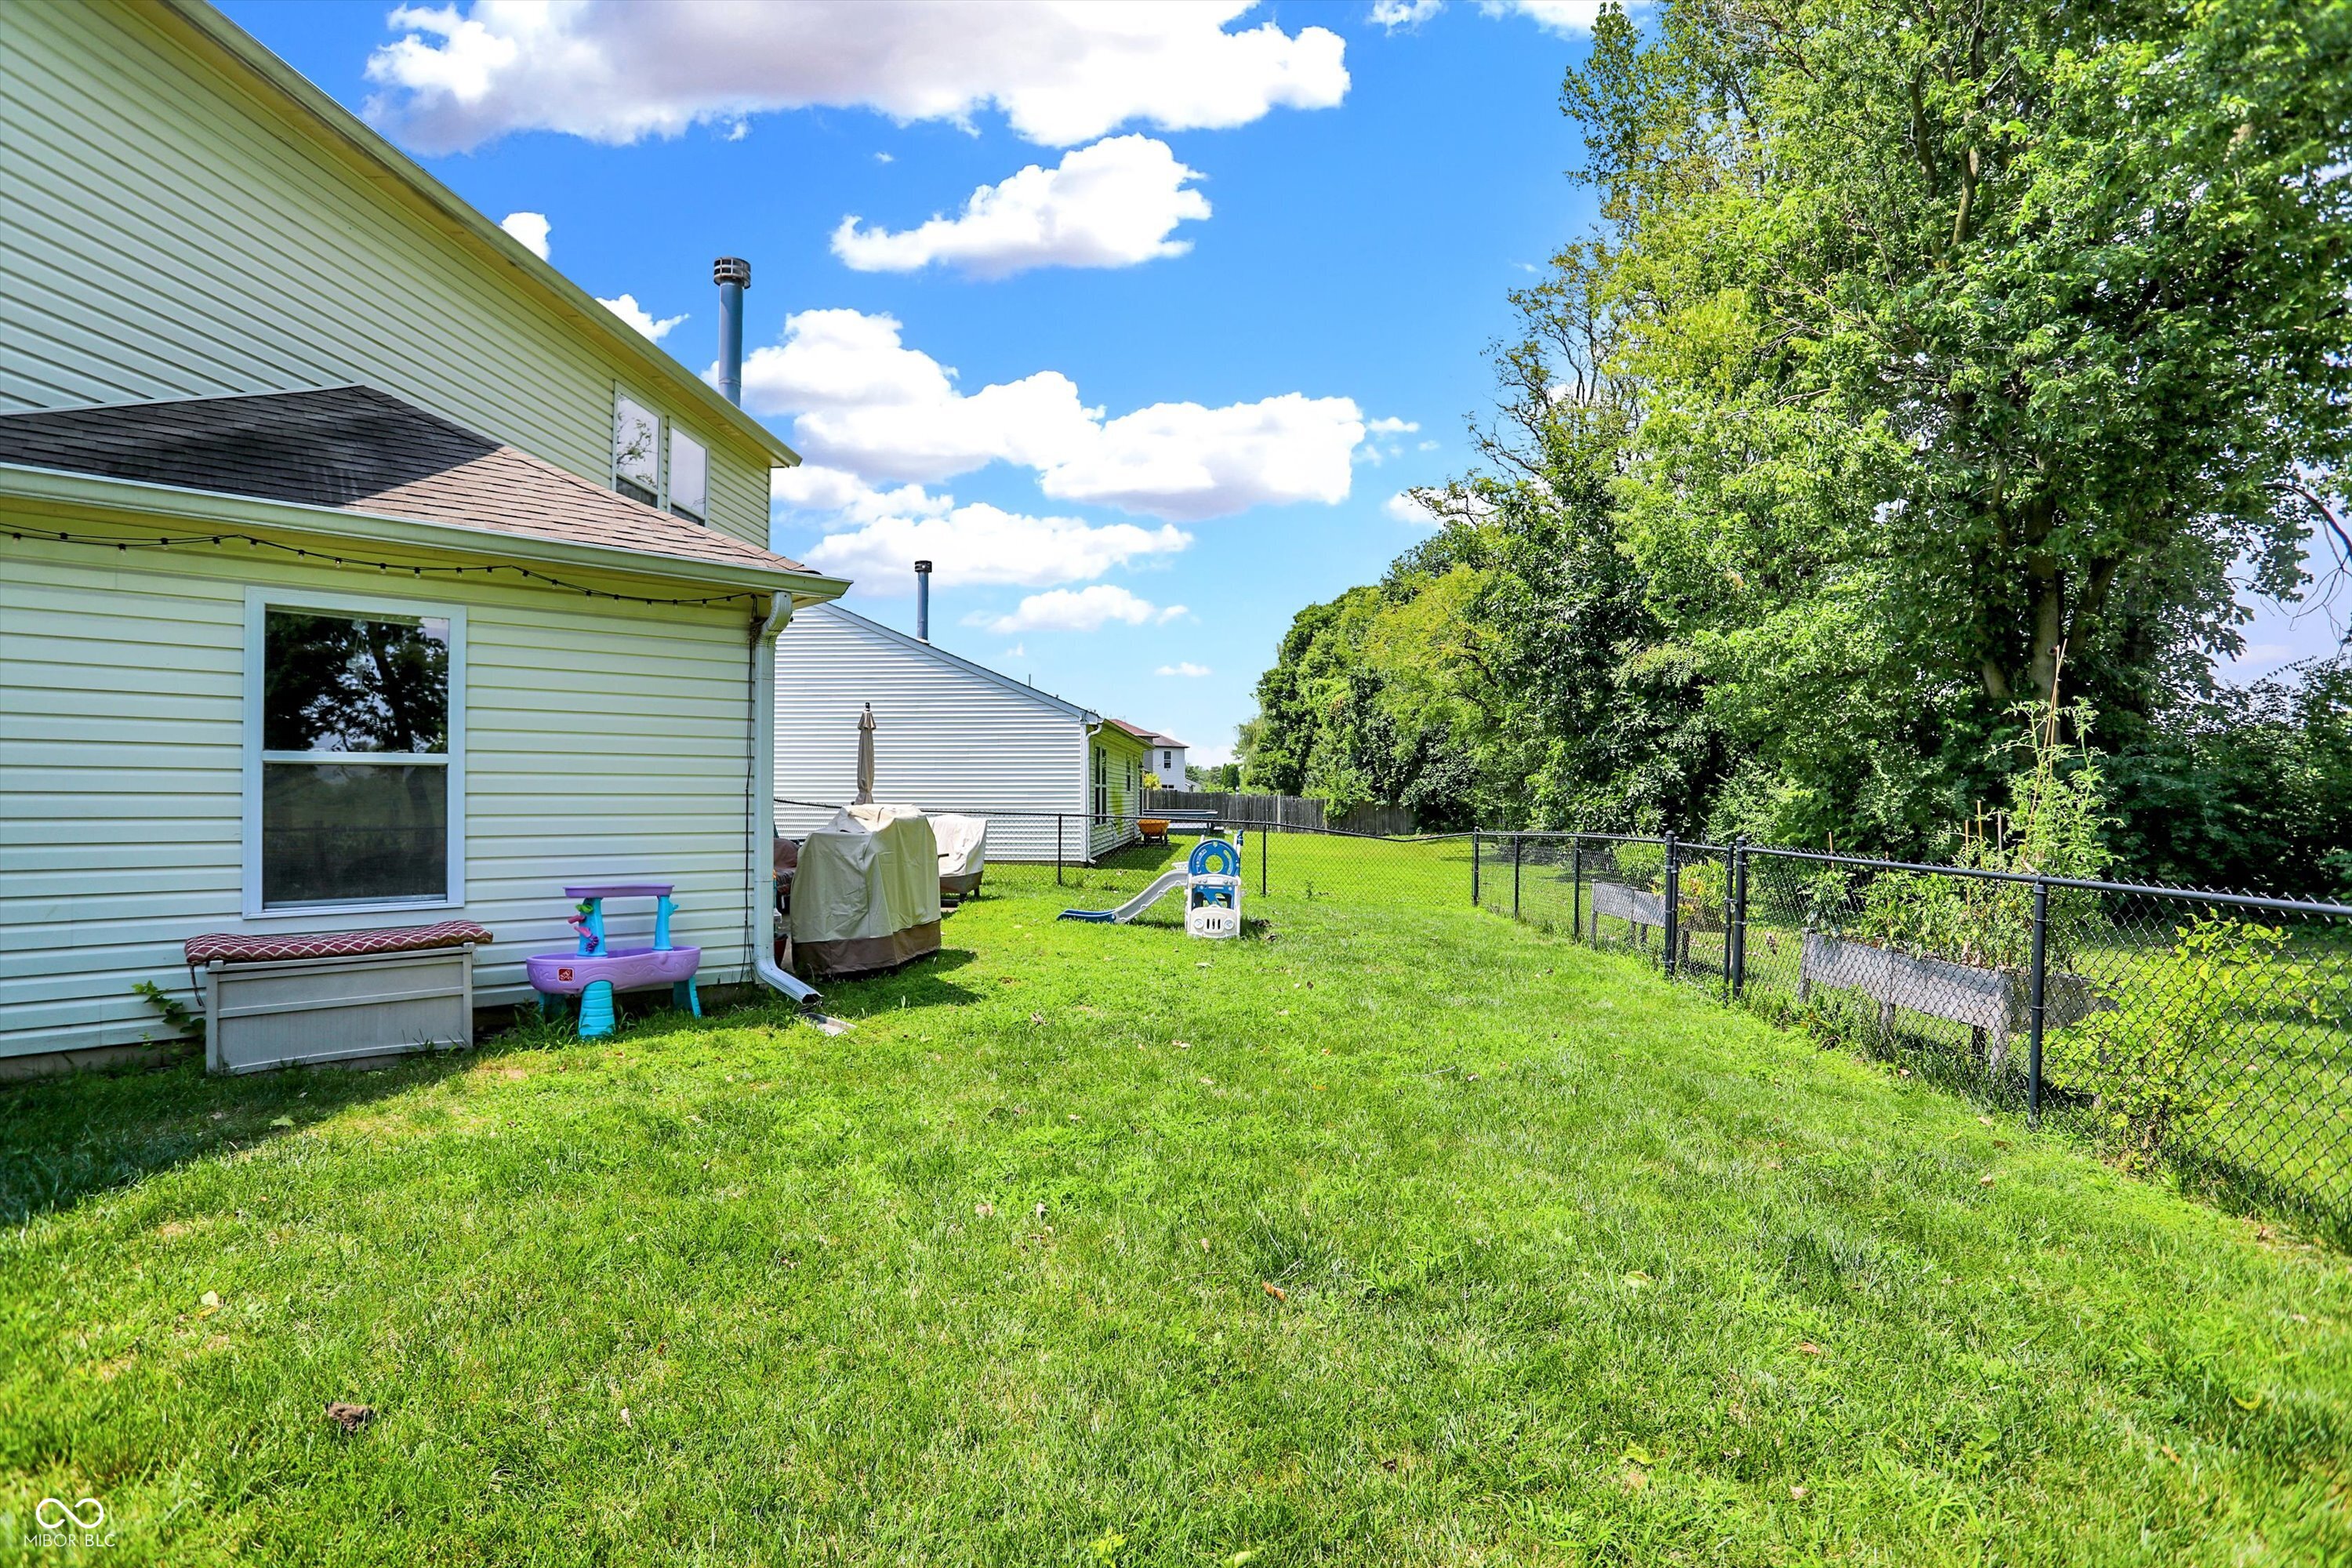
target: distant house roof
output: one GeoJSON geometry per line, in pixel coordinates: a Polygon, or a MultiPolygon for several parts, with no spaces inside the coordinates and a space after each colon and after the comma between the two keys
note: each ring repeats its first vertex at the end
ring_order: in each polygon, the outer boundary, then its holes
{"type": "Polygon", "coordinates": [[[1098,713],[1070,700],[860,615],[837,603],[829,603],[803,613],[807,616],[832,617],[875,634],[905,652],[962,670],[1047,708],[1090,724],[1101,721],[1098,713]]]}
{"type": "Polygon", "coordinates": [[[534,456],[486,437],[372,387],[346,386],[329,389],[116,405],[0,415],[0,462],[201,490],[734,566],[806,574],[808,568],[721,532],[629,499],[534,456]]]}
{"type": "Polygon", "coordinates": [[[1107,721],[1111,725],[1129,735],[1147,743],[1152,742],[1155,739],[1154,732],[1143,728],[1112,717],[1107,721]]]}
{"type": "Polygon", "coordinates": [[[1163,733],[1155,733],[1149,737],[1150,743],[1155,747],[1166,749],[1189,750],[1187,743],[1163,733]]]}

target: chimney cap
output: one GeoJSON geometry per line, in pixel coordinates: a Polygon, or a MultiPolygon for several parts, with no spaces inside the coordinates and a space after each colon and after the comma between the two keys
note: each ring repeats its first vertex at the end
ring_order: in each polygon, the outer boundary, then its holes
{"type": "Polygon", "coordinates": [[[914,561],[914,570],[919,574],[929,574],[932,569],[932,562],[927,559],[914,561]]]}
{"type": "Polygon", "coordinates": [[[748,289],[751,282],[751,267],[747,259],[731,257],[722,257],[713,260],[713,282],[719,285],[733,283],[748,289]]]}

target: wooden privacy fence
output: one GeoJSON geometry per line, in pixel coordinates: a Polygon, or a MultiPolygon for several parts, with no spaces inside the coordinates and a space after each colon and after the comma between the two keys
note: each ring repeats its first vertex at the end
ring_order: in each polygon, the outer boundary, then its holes
{"type": "Polygon", "coordinates": [[[1142,814],[1214,812],[1222,821],[1264,824],[1298,830],[1407,836],[1418,831],[1411,811],[1405,807],[1374,805],[1360,805],[1343,814],[1328,814],[1322,800],[1286,795],[1157,789],[1142,791],[1142,814]]]}

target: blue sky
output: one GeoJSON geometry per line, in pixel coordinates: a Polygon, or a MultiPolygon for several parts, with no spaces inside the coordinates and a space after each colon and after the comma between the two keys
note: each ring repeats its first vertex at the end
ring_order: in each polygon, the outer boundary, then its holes
{"type": "MultiPolygon", "coordinates": [[[[775,547],[859,578],[854,608],[911,630],[911,558],[937,559],[931,633],[945,647],[1223,756],[1293,613],[1378,573],[1421,531],[1391,498],[1469,467],[1462,420],[1489,402],[1484,347],[1509,326],[1505,294],[1591,221],[1590,197],[1563,177],[1581,149],[1557,105],[1561,71],[1582,53],[1590,0],[1382,0],[1140,12],[1006,3],[921,10],[848,3],[697,14],[674,6],[594,5],[553,16],[493,3],[437,11],[227,0],[227,13],[329,92],[371,118],[487,215],[543,217],[548,259],[596,296],[634,305],[687,364],[707,366],[716,336],[713,256],[748,257],[746,402],[813,459],[777,505],[775,547]]],[[[2262,614],[2244,675],[2334,646],[2326,616],[2262,614]]]]}

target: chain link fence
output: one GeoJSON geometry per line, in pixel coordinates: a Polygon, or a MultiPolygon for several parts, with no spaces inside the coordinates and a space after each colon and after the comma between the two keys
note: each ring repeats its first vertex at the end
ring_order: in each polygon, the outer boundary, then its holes
{"type": "MultiPolygon", "coordinates": [[[[1166,816],[973,811],[991,821],[990,883],[1063,897],[1072,907],[1106,908],[1130,898],[1183,858],[1204,830],[1238,841],[1253,919],[1297,903],[1480,908],[1595,947],[1633,953],[1678,984],[1903,1067],[1927,1081],[2091,1131],[2127,1163],[2166,1163],[2254,1202],[2294,1204],[2352,1236],[2352,908],[2202,890],[1980,871],[1781,848],[1614,835],[1528,832],[1380,837],[1176,813],[1166,816]],[[1020,847],[1025,858],[1008,864],[998,844],[1020,847]]],[[[1143,916],[1147,923],[1181,923],[1176,899],[1143,916]]]]}
{"type": "Polygon", "coordinates": [[[2164,1161],[2256,1201],[2292,1203],[2342,1230],[2352,1226],[2352,907],[2202,890],[1982,871],[1770,847],[1609,835],[1478,834],[1474,898],[1481,907],[1644,958],[1675,981],[1901,1065],[1934,1082],[2087,1129],[2132,1165],[2164,1161]]]}
{"type": "MultiPolygon", "coordinates": [[[[1472,835],[1390,836],[1223,816],[1212,810],[1094,814],[992,809],[951,803],[916,802],[929,815],[966,815],[988,821],[988,871],[982,886],[1113,895],[1094,901],[1104,905],[1135,894],[1163,872],[1182,864],[1198,837],[1208,832],[1235,841],[1242,853],[1245,896],[1308,901],[1351,900],[1391,905],[1413,902],[1459,909],[1469,892],[1474,873],[1472,835]]],[[[780,799],[778,825],[786,837],[799,837],[842,808],[836,805],[780,799]]],[[[1179,919],[1171,899],[1164,918],[1179,919]]]]}

